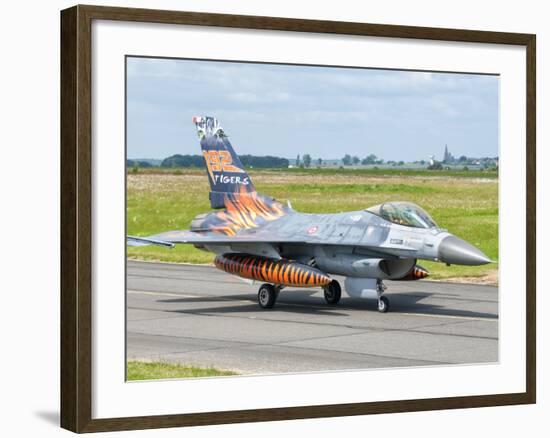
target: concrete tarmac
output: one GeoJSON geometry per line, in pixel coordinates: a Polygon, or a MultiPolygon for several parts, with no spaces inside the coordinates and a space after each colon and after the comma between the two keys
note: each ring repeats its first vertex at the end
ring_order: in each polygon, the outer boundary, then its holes
{"type": "Polygon", "coordinates": [[[384,315],[376,311],[376,301],[349,298],[343,290],[341,302],[334,307],[325,303],[321,289],[288,288],[281,291],[274,309],[262,310],[257,303],[257,290],[260,284],[250,285],[213,267],[127,261],[127,359],[162,360],[200,366],[213,366],[246,374],[258,374],[396,367],[498,362],[498,288],[493,286],[449,283],[432,281],[386,282],[391,309],[384,315]]]}

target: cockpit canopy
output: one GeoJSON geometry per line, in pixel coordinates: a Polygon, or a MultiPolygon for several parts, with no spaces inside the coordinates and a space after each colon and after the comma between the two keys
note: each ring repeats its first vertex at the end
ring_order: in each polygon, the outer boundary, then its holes
{"type": "Polygon", "coordinates": [[[367,210],[393,223],[405,226],[420,228],[432,228],[437,227],[437,225],[427,212],[415,204],[407,202],[388,202],[368,208],[367,210]]]}

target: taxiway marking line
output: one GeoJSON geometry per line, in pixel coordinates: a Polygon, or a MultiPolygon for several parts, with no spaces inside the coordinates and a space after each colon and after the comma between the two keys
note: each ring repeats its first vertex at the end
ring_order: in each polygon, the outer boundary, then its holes
{"type": "Polygon", "coordinates": [[[476,317],[465,316],[453,315],[441,315],[425,313],[398,312],[395,312],[401,315],[414,316],[418,316],[436,318],[454,319],[467,320],[481,321],[498,322],[498,318],[476,317]]]}
{"type": "Polygon", "coordinates": [[[130,294],[139,294],[143,295],[160,296],[180,297],[191,298],[197,298],[201,297],[200,295],[182,294],[178,293],[160,292],[146,291],[128,290],[127,293],[130,294]]]}
{"type": "MultiPolygon", "coordinates": [[[[128,290],[127,293],[130,294],[157,296],[177,297],[180,298],[200,298],[205,296],[200,295],[184,294],[178,293],[160,292],[144,291],[128,290]]],[[[237,303],[250,303],[250,300],[234,300],[229,298],[219,297],[214,296],[214,298],[218,298],[222,301],[231,301],[237,303]]]]}

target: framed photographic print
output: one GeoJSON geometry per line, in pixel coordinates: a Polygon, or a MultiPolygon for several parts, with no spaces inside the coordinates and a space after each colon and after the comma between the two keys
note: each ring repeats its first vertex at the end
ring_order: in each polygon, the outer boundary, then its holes
{"type": "Polygon", "coordinates": [[[535,36],[527,34],[88,6],[76,6],[61,12],[61,268],[61,427],[77,432],[152,428],[535,403],[535,36]]]}

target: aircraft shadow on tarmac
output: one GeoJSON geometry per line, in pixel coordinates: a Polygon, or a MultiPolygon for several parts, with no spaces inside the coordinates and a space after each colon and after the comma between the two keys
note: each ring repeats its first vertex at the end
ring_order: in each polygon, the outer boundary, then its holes
{"type": "MultiPolygon", "coordinates": [[[[391,301],[391,311],[396,312],[404,312],[412,314],[416,313],[421,314],[430,314],[444,316],[466,317],[477,318],[498,319],[498,313],[493,313],[446,307],[431,303],[421,302],[438,294],[433,293],[419,292],[409,292],[407,293],[392,293],[387,295],[391,301]]],[[[461,300],[466,302],[469,300],[461,300]]]]}
{"type": "MultiPolygon", "coordinates": [[[[281,292],[273,311],[281,311],[305,314],[311,314],[333,316],[350,316],[345,310],[355,310],[376,311],[376,300],[366,300],[347,297],[343,297],[338,305],[332,306],[327,305],[321,297],[315,296],[316,290],[290,290],[281,292]]],[[[493,313],[446,307],[432,303],[422,302],[438,294],[422,292],[388,293],[391,302],[391,308],[390,313],[429,314],[443,316],[468,317],[475,318],[498,319],[498,314],[493,313]]],[[[162,299],[157,301],[162,303],[189,304],[212,303],[220,303],[220,305],[196,308],[168,310],[172,312],[197,314],[206,313],[225,313],[256,312],[260,311],[254,294],[239,294],[235,295],[195,297],[185,297],[173,299],[162,299]],[[250,304],[243,305],[242,301],[250,301],[250,304]]]]}
{"type": "MultiPolygon", "coordinates": [[[[192,304],[201,303],[220,303],[219,305],[208,307],[168,310],[171,312],[193,314],[198,314],[256,312],[263,310],[258,306],[256,296],[251,294],[240,294],[238,295],[212,296],[198,297],[186,297],[182,298],[157,300],[158,302],[167,303],[192,304]],[[250,304],[243,304],[242,301],[250,301],[250,304]],[[221,303],[227,303],[227,305],[222,305],[221,303]]],[[[336,306],[328,306],[321,297],[310,297],[318,291],[312,290],[301,290],[299,291],[293,291],[286,294],[281,293],[274,308],[266,311],[267,313],[271,311],[281,311],[304,314],[310,314],[330,316],[349,316],[348,314],[341,311],[346,309],[336,306]]]]}

